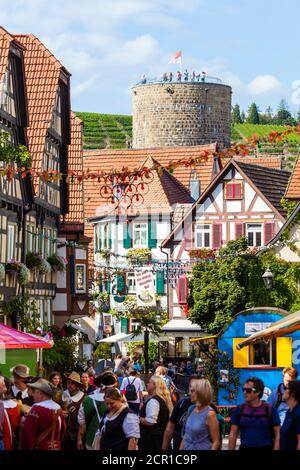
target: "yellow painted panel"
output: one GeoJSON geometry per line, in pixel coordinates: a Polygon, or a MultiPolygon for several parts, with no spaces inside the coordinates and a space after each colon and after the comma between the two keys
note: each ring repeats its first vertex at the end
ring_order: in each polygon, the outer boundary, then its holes
{"type": "Polygon", "coordinates": [[[276,339],[276,363],[277,367],[292,367],[292,338],[290,337],[279,337],[277,338],[276,339]]]}
{"type": "Polygon", "coordinates": [[[249,346],[244,346],[241,350],[237,350],[236,345],[238,344],[246,338],[234,338],[233,341],[233,364],[234,368],[247,368],[249,365],[249,346]]]}

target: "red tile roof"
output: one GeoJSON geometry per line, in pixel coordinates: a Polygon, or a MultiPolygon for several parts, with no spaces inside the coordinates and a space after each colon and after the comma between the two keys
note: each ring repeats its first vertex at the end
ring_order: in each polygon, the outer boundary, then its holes
{"type": "MultiPolygon", "coordinates": [[[[69,75],[62,65],[48,49],[42,44],[40,40],[30,33],[29,35],[17,35],[13,36],[24,46],[24,62],[28,104],[29,122],[29,126],[27,130],[29,149],[32,155],[32,166],[35,171],[41,171],[46,134],[47,130],[51,124],[53,112],[60,74],[62,70],[69,75]]],[[[35,181],[35,188],[37,188],[37,181],[35,181]]]]}
{"type": "Polygon", "coordinates": [[[15,41],[14,37],[10,34],[2,27],[0,25],[0,82],[2,81],[7,67],[8,58],[9,50],[11,43],[11,42],[15,41]]]}
{"type": "MultiPolygon", "coordinates": [[[[83,173],[83,162],[82,139],[82,121],[71,112],[71,142],[68,147],[68,164],[69,172],[73,170],[77,173],[83,173]]],[[[64,216],[64,224],[70,228],[70,225],[82,226],[83,231],[84,216],[83,193],[83,184],[76,181],[74,182],[69,182],[68,186],[69,190],[69,213],[64,216]]]]}
{"type": "Polygon", "coordinates": [[[298,156],[294,166],[293,170],[287,189],[285,196],[287,198],[295,200],[300,200],[300,158],[298,154],[298,156]]]}

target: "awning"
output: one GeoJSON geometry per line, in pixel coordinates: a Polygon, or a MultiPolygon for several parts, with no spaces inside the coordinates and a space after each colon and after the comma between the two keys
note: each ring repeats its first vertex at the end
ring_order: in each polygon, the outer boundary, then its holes
{"type": "Polygon", "coordinates": [[[259,332],[253,334],[244,340],[237,344],[236,348],[239,350],[251,343],[261,340],[267,341],[275,337],[279,337],[284,336],[300,329],[300,310],[294,313],[286,316],[278,321],[274,323],[269,327],[264,329],[259,332]]]}
{"type": "Polygon", "coordinates": [[[210,339],[214,339],[218,337],[215,335],[211,335],[209,336],[205,336],[197,338],[194,338],[190,339],[190,342],[194,342],[206,340],[210,339]]]}
{"type": "Polygon", "coordinates": [[[123,333],[119,333],[114,335],[113,335],[103,339],[97,341],[97,342],[102,343],[112,343],[121,342],[125,340],[125,338],[130,339],[132,335],[130,333],[130,335],[123,333]]]}
{"type": "Polygon", "coordinates": [[[96,321],[94,318],[87,316],[86,316],[80,319],[80,326],[88,336],[89,340],[92,344],[95,344],[96,340],[97,329],[96,325],[96,321]]]}
{"type": "Polygon", "coordinates": [[[17,330],[1,323],[0,324],[0,349],[28,349],[51,348],[53,345],[53,341],[48,341],[44,338],[17,330]]]}
{"type": "Polygon", "coordinates": [[[198,324],[193,324],[190,320],[186,319],[172,319],[162,327],[162,331],[165,332],[177,332],[181,333],[182,332],[201,332],[201,328],[198,324]]]}

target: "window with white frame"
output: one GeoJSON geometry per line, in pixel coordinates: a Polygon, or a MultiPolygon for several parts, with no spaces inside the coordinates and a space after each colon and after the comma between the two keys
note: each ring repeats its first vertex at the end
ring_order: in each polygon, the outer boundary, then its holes
{"type": "Polygon", "coordinates": [[[195,227],[195,247],[200,248],[210,248],[211,244],[211,224],[196,224],[195,227]]]}
{"type": "Polygon", "coordinates": [[[35,226],[32,224],[28,224],[26,230],[26,246],[27,252],[31,252],[35,250],[35,226]]]}
{"type": "Polygon", "coordinates": [[[140,223],[138,224],[134,224],[133,227],[133,246],[136,247],[147,247],[148,245],[148,224],[146,223],[140,223]]]}
{"type": "Polygon", "coordinates": [[[86,265],[82,264],[76,264],[75,267],[75,292],[77,293],[81,293],[86,292],[86,265]]]}
{"type": "Polygon", "coordinates": [[[128,272],[127,275],[127,282],[128,294],[135,294],[136,292],[136,286],[135,273],[131,272],[128,272]]]}
{"type": "Polygon", "coordinates": [[[262,242],[263,230],[262,224],[258,223],[249,223],[251,224],[247,224],[247,230],[248,246],[251,247],[260,247],[262,246],[262,242]]]}
{"type": "Polygon", "coordinates": [[[8,261],[14,259],[15,257],[16,249],[15,251],[16,245],[16,225],[12,224],[8,224],[7,229],[7,259],[8,261]]]}

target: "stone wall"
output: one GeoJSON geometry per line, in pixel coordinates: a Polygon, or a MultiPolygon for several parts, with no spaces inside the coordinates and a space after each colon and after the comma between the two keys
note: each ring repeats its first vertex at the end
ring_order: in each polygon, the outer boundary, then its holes
{"type": "Polygon", "coordinates": [[[222,147],[230,146],[231,87],[222,84],[204,83],[162,83],[141,85],[133,87],[133,148],[149,148],[175,146],[192,146],[217,142],[222,147]]]}

